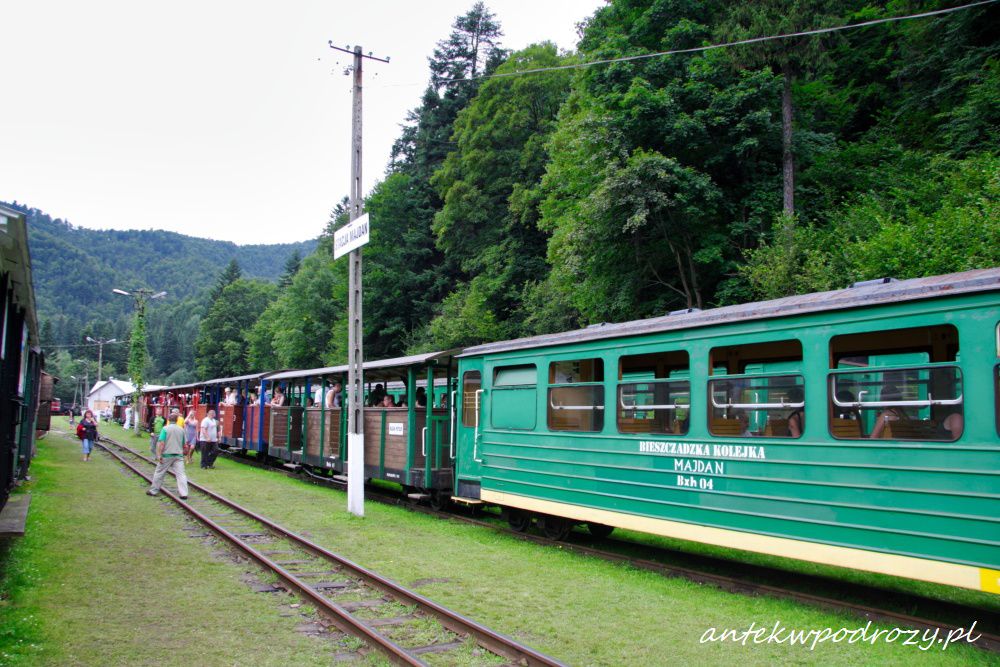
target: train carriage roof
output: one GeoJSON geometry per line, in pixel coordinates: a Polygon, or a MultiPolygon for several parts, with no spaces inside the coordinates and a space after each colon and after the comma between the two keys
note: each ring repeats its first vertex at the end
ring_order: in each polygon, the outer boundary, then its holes
{"type": "MultiPolygon", "coordinates": [[[[395,371],[415,366],[423,367],[436,365],[440,361],[445,361],[457,355],[460,350],[446,350],[381,360],[365,361],[363,365],[363,370],[381,376],[386,374],[379,371],[395,371]]],[[[266,378],[270,381],[297,379],[308,377],[320,377],[329,375],[344,374],[348,372],[348,365],[341,365],[329,367],[289,371],[271,374],[266,378]]]]}
{"type": "Polygon", "coordinates": [[[1000,268],[991,268],[937,276],[896,281],[866,281],[845,289],[792,296],[774,300],[721,307],[702,311],[681,311],[670,315],[621,323],[606,323],[591,325],[583,329],[484,344],[467,348],[459,356],[463,357],[638,335],[748,321],[864,307],[898,302],[913,301],[962,294],[1000,290],[1000,268]]]}
{"type": "Polygon", "coordinates": [[[243,375],[224,378],[220,378],[208,380],[198,384],[198,386],[211,385],[215,385],[233,383],[242,381],[259,379],[269,375],[270,371],[268,372],[262,372],[243,375]]]}

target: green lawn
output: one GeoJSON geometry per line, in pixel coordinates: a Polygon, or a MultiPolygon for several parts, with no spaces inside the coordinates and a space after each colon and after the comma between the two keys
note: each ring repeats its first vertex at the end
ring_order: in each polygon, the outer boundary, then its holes
{"type": "MultiPolygon", "coordinates": [[[[216,555],[219,545],[189,536],[182,528],[191,525],[165,500],[146,497],[141,481],[98,453],[87,463],[80,461],[79,440],[51,433],[38,443],[38,456],[31,465],[32,482],[19,490],[32,493],[26,537],[0,541],[0,665],[293,665],[326,665],[350,643],[309,637],[295,630],[305,619],[287,605],[297,601],[286,595],[254,593],[244,580],[248,568],[216,555]]],[[[53,428],[70,430],[64,419],[57,419],[53,428]]]]}

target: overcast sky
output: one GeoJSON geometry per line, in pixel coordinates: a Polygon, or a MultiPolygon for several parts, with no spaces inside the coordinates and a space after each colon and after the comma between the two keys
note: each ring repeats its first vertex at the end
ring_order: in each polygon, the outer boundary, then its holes
{"type": "MultiPolygon", "coordinates": [[[[468,11],[475,0],[287,1],[175,0],[171,2],[7,0],[0,4],[0,77],[4,90],[0,113],[0,200],[20,202],[87,228],[154,228],[240,243],[271,243],[309,239],[319,235],[333,205],[347,194],[350,181],[350,126],[351,80],[341,72],[351,57],[329,50],[327,40],[342,46],[358,44],[378,56],[391,56],[391,64],[365,62],[364,179],[366,192],[383,176],[391,145],[408,110],[416,106],[428,80],[427,59],[437,42],[448,35],[455,17],[468,11]]],[[[576,24],[604,3],[600,0],[494,0],[486,2],[504,28],[503,46],[515,49],[547,39],[571,50],[577,41],[576,24]]]]}

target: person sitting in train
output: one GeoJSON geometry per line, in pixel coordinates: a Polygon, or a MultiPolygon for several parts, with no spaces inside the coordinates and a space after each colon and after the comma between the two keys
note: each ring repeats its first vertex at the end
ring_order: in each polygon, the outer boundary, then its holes
{"type": "Polygon", "coordinates": [[[383,384],[377,382],[369,397],[369,405],[374,406],[382,406],[383,400],[386,395],[385,389],[383,384]]]}
{"type": "Polygon", "coordinates": [[[396,407],[391,396],[386,393],[382,398],[380,406],[384,408],[389,408],[396,407]]]}
{"type": "MultiPolygon", "coordinates": [[[[860,421],[861,417],[857,408],[851,407],[843,407],[835,405],[835,417],[839,419],[845,419],[849,420],[860,421]]],[[[836,392],[836,399],[839,403],[848,404],[852,404],[856,401],[855,397],[851,391],[846,389],[841,389],[836,392]]]]}
{"type": "Polygon", "coordinates": [[[415,402],[416,407],[421,408],[425,408],[427,403],[427,398],[426,391],[424,387],[418,387],[416,391],[415,399],[416,403],[415,402]]]}
{"type": "Polygon", "coordinates": [[[285,396],[281,387],[275,385],[273,397],[271,401],[272,406],[280,407],[285,405],[285,396]]]}
{"type": "Polygon", "coordinates": [[[252,391],[249,394],[249,405],[259,405],[260,401],[256,393],[252,391]]]}
{"type": "Polygon", "coordinates": [[[964,417],[962,413],[956,410],[947,415],[941,423],[939,430],[940,434],[947,439],[956,440],[961,437],[964,430],[964,417]]]}
{"type": "MultiPolygon", "coordinates": [[[[892,422],[901,421],[909,418],[900,406],[890,406],[878,415],[875,424],[869,437],[871,439],[878,439],[882,438],[887,425],[892,422]]],[[[902,397],[902,393],[896,385],[885,385],[880,393],[879,401],[900,401],[902,397]]]]}
{"type": "MultiPolygon", "coordinates": [[[[790,436],[796,438],[801,437],[804,427],[804,408],[797,408],[790,413],[787,418],[787,425],[790,436]]],[[[803,387],[797,385],[790,388],[788,392],[788,402],[793,403],[802,403],[804,400],[804,392],[803,387]]]]}

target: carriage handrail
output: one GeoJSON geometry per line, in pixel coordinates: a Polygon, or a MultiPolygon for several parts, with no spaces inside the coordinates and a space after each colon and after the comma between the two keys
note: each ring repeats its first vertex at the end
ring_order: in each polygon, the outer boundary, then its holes
{"type": "Polygon", "coordinates": [[[960,396],[954,399],[933,399],[932,394],[928,392],[928,398],[925,400],[894,400],[862,401],[861,399],[864,394],[869,392],[861,391],[858,396],[858,400],[851,402],[842,402],[834,396],[833,401],[836,406],[846,408],[853,408],[857,409],[861,408],[882,407],[888,408],[895,407],[915,407],[920,408],[936,406],[949,406],[962,405],[964,402],[964,396],[960,396]]]}
{"type": "Polygon", "coordinates": [[[451,459],[455,460],[455,433],[457,425],[456,420],[456,408],[455,401],[457,392],[453,390],[451,393],[450,410],[450,430],[449,453],[451,459]]]}
{"type": "Polygon", "coordinates": [[[758,409],[787,409],[791,408],[798,409],[804,408],[804,401],[798,402],[788,402],[783,400],[779,403],[735,403],[731,402],[723,403],[719,403],[713,392],[712,399],[711,398],[713,407],[721,409],[747,409],[751,410],[758,409]]]}
{"type": "Polygon", "coordinates": [[[649,404],[643,405],[633,404],[629,405],[624,402],[625,395],[623,393],[619,398],[620,407],[624,410],[631,411],[654,410],[676,410],[690,407],[686,404],[649,404]]]}
{"type": "Polygon", "coordinates": [[[585,411],[602,410],[606,408],[602,405],[557,405],[553,403],[552,397],[550,393],[550,407],[555,410],[585,411]]]}
{"type": "Polygon", "coordinates": [[[479,423],[481,400],[481,396],[484,390],[480,389],[475,392],[475,418],[474,445],[473,457],[475,462],[482,463],[482,459],[479,458],[478,453],[478,446],[480,434],[479,423]]]}

